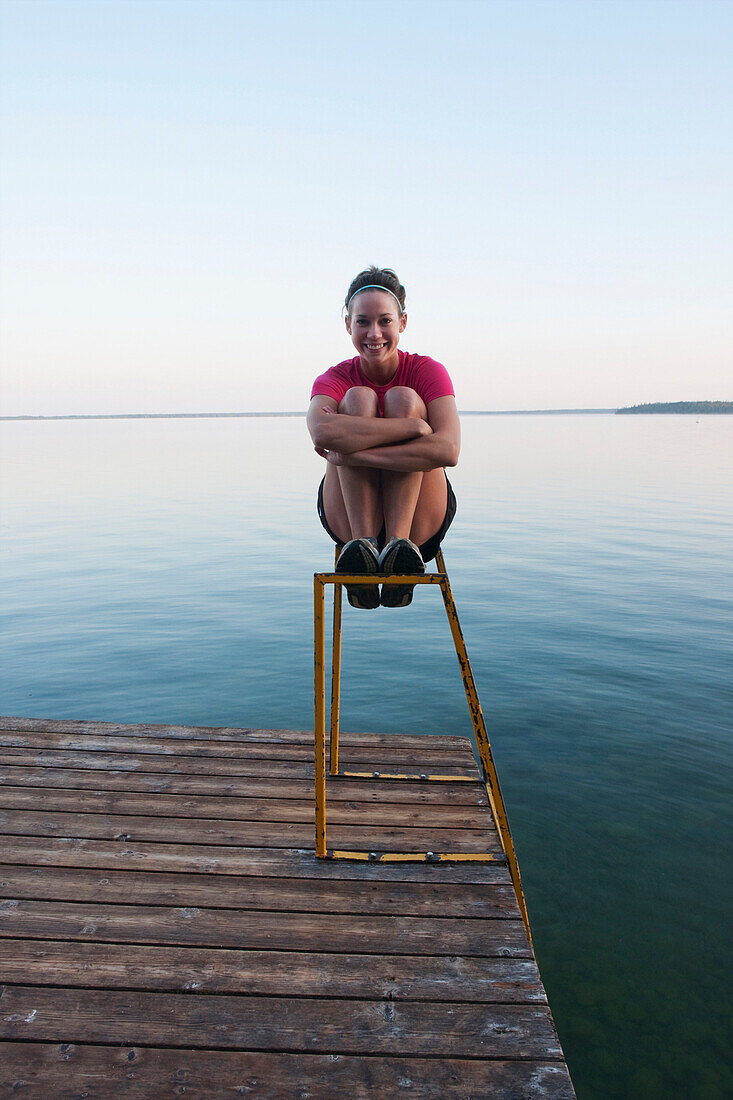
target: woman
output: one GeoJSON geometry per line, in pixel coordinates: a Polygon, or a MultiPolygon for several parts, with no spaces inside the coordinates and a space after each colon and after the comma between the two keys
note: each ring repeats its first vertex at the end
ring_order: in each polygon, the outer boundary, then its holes
{"type": "MultiPolygon", "coordinates": [[[[317,453],[328,461],[318,495],[319,516],[326,531],[342,549],[335,569],[348,573],[420,573],[435,555],[455,513],[455,498],[444,468],[456,465],[460,447],[460,427],[452,384],[445,368],[434,359],[398,350],[400,335],[406,328],[405,290],[393,270],[371,267],[360,273],[350,284],[345,301],[345,322],[358,356],[335,365],[315,380],[306,421],[317,453]]],[[[412,586],[382,586],[381,598],[376,585],[347,587],[349,603],[359,608],[407,606],[412,600],[412,586]]]]}

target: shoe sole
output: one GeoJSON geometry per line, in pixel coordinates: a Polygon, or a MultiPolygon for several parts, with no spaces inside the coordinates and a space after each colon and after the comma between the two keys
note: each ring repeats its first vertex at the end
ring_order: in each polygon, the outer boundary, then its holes
{"type": "MultiPolygon", "coordinates": [[[[378,562],[365,548],[357,542],[344,553],[339,558],[336,568],[336,572],[376,575],[378,571],[378,562]]],[[[379,605],[379,594],[377,585],[361,586],[346,586],[348,602],[357,609],[376,609],[379,605]]]]}
{"type": "MultiPolygon", "coordinates": [[[[411,573],[424,573],[425,569],[424,563],[416,559],[415,551],[404,544],[400,544],[385,556],[381,566],[381,572],[390,574],[411,573]]],[[[411,602],[413,597],[414,585],[382,585],[380,599],[382,606],[389,607],[401,607],[408,606],[411,602]]]]}

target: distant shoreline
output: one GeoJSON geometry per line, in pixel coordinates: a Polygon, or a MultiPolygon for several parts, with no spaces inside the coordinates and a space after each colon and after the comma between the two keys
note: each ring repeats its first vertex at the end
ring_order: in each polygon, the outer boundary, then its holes
{"type": "MultiPolygon", "coordinates": [[[[30,415],[0,416],[0,421],[48,421],[71,420],[119,420],[142,419],[188,419],[211,418],[242,418],[305,417],[305,410],[297,412],[208,412],[186,413],[148,413],[96,414],[30,415]]],[[[611,414],[617,411],[612,408],[596,408],[590,409],[507,410],[460,410],[460,416],[486,415],[490,416],[583,414],[611,414]]]]}
{"type": "Polygon", "coordinates": [[[674,402],[649,403],[616,409],[617,414],[685,414],[690,415],[729,414],[733,413],[733,402],[729,401],[680,401],[674,402]]]}

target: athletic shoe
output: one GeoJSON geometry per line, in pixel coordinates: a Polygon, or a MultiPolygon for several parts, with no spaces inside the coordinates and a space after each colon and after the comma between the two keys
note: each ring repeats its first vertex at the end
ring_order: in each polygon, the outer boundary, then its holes
{"type": "MultiPolygon", "coordinates": [[[[425,564],[419,549],[410,539],[399,539],[393,538],[385,546],[379,558],[379,572],[389,574],[420,574],[425,572],[425,564]]],[[[412,601],[414,585],[382,585],[380,601],[384,607],[401,607],[409,605],[412,601]]]]}
{"type": "MultiPolygon", "coordinates": [[[[379,569],[379,556],[375,539],[365,538],[358,538],[345,543],[336,565],[336,573],[377,575],[379,569]]],[[[347,595],[350,605],[360,609],[373,609],[379,606],[379,594],[377,585],[352,586],[347,586],[347,595]]]]}

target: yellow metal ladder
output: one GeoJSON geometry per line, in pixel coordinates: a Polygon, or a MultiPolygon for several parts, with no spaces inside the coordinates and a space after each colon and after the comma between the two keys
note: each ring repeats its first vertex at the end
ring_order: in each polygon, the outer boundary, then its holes
{"type": "Polygon", "coordinates": [[[403,781],[420,780],[431,782],[474,782],[473,778],[450,775],[340,771],[338,759],[340,703],[342,602],[343,586],[351,584],[436,585],[440,588],[459,664],[479,755],[480,777],[485,786],[524,922],[529,934],[529,925],[518,864],[481,707],[442,552],[436,554],[438,571],[412,575],[356,575],[332,572],[314,574],[315,760],[316,856],[321,859],[367,860],[374,862],[432,862],[461,861],[490,862],[498,858],[491,853],[417,853],[329,850],[326,841],[326,779],[325,586],[334,585],[334,595],[330,727],[330,777],[403,781]]]}

